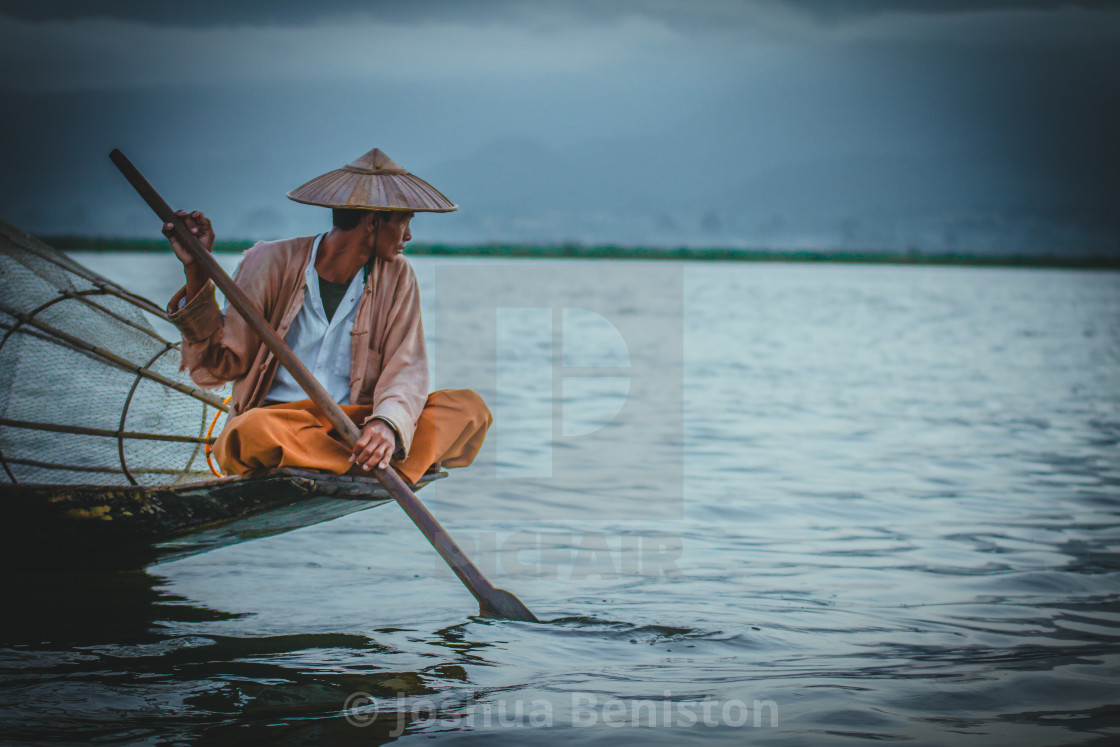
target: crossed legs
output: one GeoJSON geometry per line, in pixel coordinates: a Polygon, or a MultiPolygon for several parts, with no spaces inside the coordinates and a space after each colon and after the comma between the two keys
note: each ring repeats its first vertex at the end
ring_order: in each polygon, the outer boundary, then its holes
{"type": "MultiPolygon", "coordinates": [[[[252,409],[230,420],[214,445],[213,451],[224,473],[242,475],[275,467],[310,468],[338,474],[346,473],[353,465],[349,461],[351,451],[340,441],[328,420],[308,399],[252,409]]],[[[394,459],[391,463],[408,482],[415,483],[431,466],[458,467],[470,465],[479,450],[492,420],[491,414],[482,398],[472,390],[440,390],[430,394],[418,420],[411,448],[405,459],[394,459]]],[[[370,413],[370,405],[342,405],[342,409],[357,424],[370,413]]]]}

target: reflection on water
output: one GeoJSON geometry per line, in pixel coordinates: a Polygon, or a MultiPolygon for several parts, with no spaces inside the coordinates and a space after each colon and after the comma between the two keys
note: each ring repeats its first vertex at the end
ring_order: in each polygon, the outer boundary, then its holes
{"type": "MultiPolygon", "coordinates": [[[[685,510],[680,520],[653,520],[636,508],[628,519],[574,520],[613,498],[610,490],[580,494],[544,479],[511,480],[498,491],[493,476],[459,472],[421,495],[498,585],[515,591],[545,623],[539,625],[475,619],[473,601],[394,505],[130,574],[8,575],[0,668],[4,737],[18,741],[180,742],[229,740],[379,744],[389,741],[651,743],[847,744],[854,738],[932,744],[1106,744],[1120,736],[1120,594],[1120,275],[1055,271],[727,264],[680,267],[685,283],[685,510]]],[[[104,256],[96,269],[136,286],[126,272],[157,279],[140,291],[159,297],[174,282],[132,260],[104,256]]],[[[436,354],[471,364],[471,341],[440,339],[436,354]]],[[[585,263],[588,271],[626,279],[624,263],[585,263]]],[[[434,260],[416,261],[423,292],[431,296],[434,260]]],[[[516,277],[516,264],[492,263],[493,271],[516,277]]],[[[588,418],[606,405],[591,401],[588,418]]]]}

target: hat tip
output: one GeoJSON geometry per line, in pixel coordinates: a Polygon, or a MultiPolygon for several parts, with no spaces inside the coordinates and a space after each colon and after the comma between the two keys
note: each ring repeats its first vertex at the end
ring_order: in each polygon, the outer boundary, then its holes
{"type": "Polygon", "coordinates": [[[355,168],[366,169],[377,172],[396,172],[405,173],[404,169],[386,154],[378,148],[374,148],[348,164],[350,166],[355,168]]]}

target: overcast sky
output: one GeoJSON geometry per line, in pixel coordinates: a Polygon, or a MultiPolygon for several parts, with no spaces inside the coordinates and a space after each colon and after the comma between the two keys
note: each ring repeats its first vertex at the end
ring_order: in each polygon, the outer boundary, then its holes
{"type": "Polygon", "coordinates": [[[120,146],[172,202],[210,211],[222,236],[264,238],[316,231],[325,221],[322,211],[286,201],[284,192],[377,146],[461,204],[459,214],[423,218],[417,240],[873,247],[1003,251],[1051,246],[1063,251],[1119,251],[1120,224],[1120,6],[1110,2],[922,2],[795,0],[764,2],[647,1],[583,2],[241,2],[146,3],[7,2],[0,3],[0,82],[8,105],[3,121],[0,217],[32,232],[154,235],[159,228],[108,161],[107,151],[120,146]]]}

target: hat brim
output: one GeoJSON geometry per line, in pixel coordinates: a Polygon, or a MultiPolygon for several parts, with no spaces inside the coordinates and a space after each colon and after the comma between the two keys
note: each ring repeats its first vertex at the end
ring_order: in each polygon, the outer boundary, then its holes
{"type": "Polygon", "coordinates": [[[287,194],[287,198],[300,203],[324,207],[392,211],[425,212],[453,212],[458,207],[427,182],[409,173],[366,173],[352,168],[341,168],[315,178],[287,194]]]}

